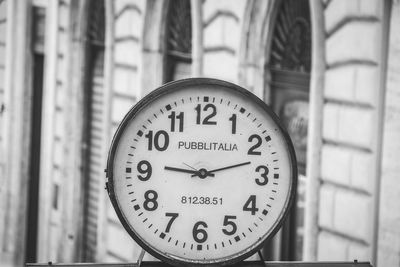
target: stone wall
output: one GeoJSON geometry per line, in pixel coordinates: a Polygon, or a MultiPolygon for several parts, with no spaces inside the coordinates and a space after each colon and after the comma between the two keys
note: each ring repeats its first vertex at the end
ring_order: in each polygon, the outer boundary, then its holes
{"type": "MultiPolygon", "coordinates": [[[[112,78],[110,92],[110,131],[109,135],[111,139],[122,119],[128,111],[138,100],[141,94],[142,54],[142,39],[144,18],[146,10],[146,2],[142,0],[117,0],[112,2],[113,18],[113,36],[111,37],[113,41],[112,63],[114,67],[112,69],[112,78]]],[[[104,237],[103,242],[105,242],[104,254],[98,256],[97,262],[133,262],[138,259],[141,249],[132,239],[122,226],[116,215],[107,195],[105,197],[105,216],[104,237]]],[[[153,258],[146,255],[145,260],[153,258]]]]}
{"type": "Polygon", "coordinates": [[[238,57],[240,44],[242,23],[246,1],[242,0],[231,1],[227,0],[222,0],[220,1],[205,1],[203,5],[203,28],[204,39],[203,43],[204,47],[204,59],[203,73],[205,77],[211,77],[225,80],[236,83],[238,82],[238,66],[239,62],[238,57]]]}
{"type": "Polygon", "coordinates": [[[380,88],[382,67],[385,63],[382,58],[382,48],[383,42],[376,40],[383,40],[383,3],[379,1],[346,1],[334,0],[325,2],[326,62],[325,84],[323,94],[324,99],[322,136],[323,140],[321,163],[321,180],[319,213],[318,260],[361,260],[374,261],[374,254],[376,238],[377,224],[376,220],[378,191],[376,185],[379,179],[381,134],[380,136],[382,101],[382,94],[380,88]]]}

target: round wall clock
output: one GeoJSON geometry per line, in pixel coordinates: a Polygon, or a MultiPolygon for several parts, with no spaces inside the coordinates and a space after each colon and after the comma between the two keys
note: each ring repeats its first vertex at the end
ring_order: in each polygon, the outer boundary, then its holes
{"type": "Polygon", "coordinates": [[[264,242],[276,232],[282,223],[293,201],[297,178],[296,160],[292,143],[277,117],[265,103],[248,91],[234,84],[212,79],[196,78],[169,83],[154,91],[145,97],[127,113],[115,134],[109,154],[107,166],[107,186],[112,203],[121,222],[131,237],[149,253],[162,260],[174,265],[223,265],[240,261],[258,251],[264,242]]]}

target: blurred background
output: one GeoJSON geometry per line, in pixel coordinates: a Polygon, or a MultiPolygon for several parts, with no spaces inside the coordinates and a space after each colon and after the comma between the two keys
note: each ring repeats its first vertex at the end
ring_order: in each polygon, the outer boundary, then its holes
{"type": "Polygon", "coordinates": [[[115,214],[105,190],[105,163],[111,139],[122,117],[140,98],[164,83],[187,77],[213,77],[236,83],[251,91],[270,105],[283,121],[295,145],[300,175],[296,205],[282,229],[263,251],[265,258],[271,260],[349,260],[370,261],[378,267],[400,266],[400,0],[391,0],[110,0],[0,0],[0,266],[20,266],[27,262],[135,262],[141,250],[126,233],[115,214]]]}

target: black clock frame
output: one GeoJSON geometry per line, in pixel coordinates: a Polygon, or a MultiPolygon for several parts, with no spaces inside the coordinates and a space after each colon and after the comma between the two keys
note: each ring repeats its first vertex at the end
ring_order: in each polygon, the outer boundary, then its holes
{"type": "Polygon", "coordinates": [[[235,84],[216,79],[206,78],[190,78],[167,83],[156,89],[144,97],[134,106],[130,109],[121,122],[114,135],[109,152],[107,162],[106,177],[107,179],[106,186],[110,199],[118,217],[127,232],[142,248],[155,257],[167,263],[177,266],[208,266],[215,265],[222,266],[236,263],[249,257],[261,249],[264,243],[274,236],[281,227],[293,204],[295,197],[297,186],[297,178],[298,174],[296,157],[292,142],[287,132],[280,121],[278,117],[266,103],[249,91],[235,84]],[[140,237],[130,226],[120,208],[115,193],[114,189],[113,166],[115,153],[121,136],[130,120],[134,118],[144,107],[150,104],[158,98],[173,91],[182,90],[186,87],[199,86],[206,86],[221,87],[235,91],[247,98],[260,107],[271,117],[279,129],[283,136],[290,156],[291,164],[292,181],[288,196],[283,211],[270,232],[265,235],[251,246],[245,249],[243,253],[238,253],[234,255],[216,260],[203,261],[199,260],[187,260],[167,254],[157,250],[140,237]]]}

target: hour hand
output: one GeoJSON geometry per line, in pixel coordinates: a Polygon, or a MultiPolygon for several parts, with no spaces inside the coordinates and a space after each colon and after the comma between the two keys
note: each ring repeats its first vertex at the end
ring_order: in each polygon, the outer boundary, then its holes
{"type": "Polygon", "coordinates": [[[167,166],[164,167],[165,170],[174,171],[188,173],[193,174],[198,172],[196,170],[186,169],[179,168],[167,166]]]}
{"type": "Polygon", "coordinates": [[[193,170],[189,169],[176,168],[176,167],[165,166],[164,169],[167,170],[180,172],[189,173],[193,175],[191,177],[199,176],[200,178],[204,178],[208,176],[212,177],[215,175],[211,173],[210,173],[205,169],[195,170],[194,168],[193,170]]]}

